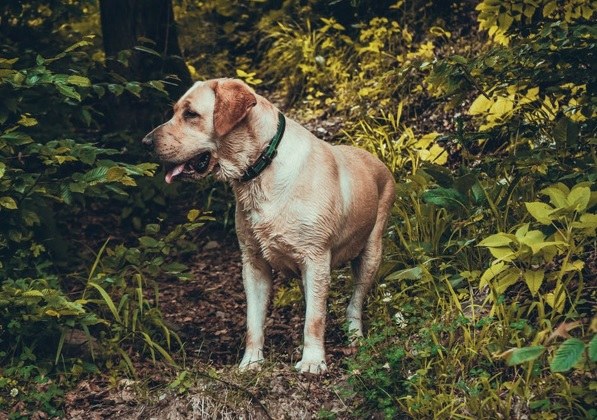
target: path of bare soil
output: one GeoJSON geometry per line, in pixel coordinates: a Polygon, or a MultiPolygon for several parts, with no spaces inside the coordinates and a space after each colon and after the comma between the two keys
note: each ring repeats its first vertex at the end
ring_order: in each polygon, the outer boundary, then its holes
{"type": "MultiPolygon", "coordinates": [[[[329,373],[320,377],[300,375],[292,368],[300,356],[304,310],[302,302],[280,307],[272,307],[266,325],[266,363],[260,372],[238,373],[235,367],[242,355],[245,331],[245,299],[242,285],[240,252],[234,235],[218,233],[203,239],[200,252],[192,259],[193,280],[183,283],[177,280],[164,281],[160,286],[160,305],[167,321],[185,343],[186,359],[181,362],[188,375],[175,387],[171,386],[182,370],[136,358],[137,380],[121,380],[117,383],[104,379],[84,380],[66,396],[66,417],[84,420],[110,418],[132,419],[251,418],[316,418],[324,413],[334,413],[337,418],[355,418],[351,411],[356,403],[347,383],[348,373],[343,363],[346,357],[345,337],[341,330],[343,320],[330,317],[326,337],[329,373]]],[[[274,281],[274,292],[287,280],[277,276],[274,281]]]]}

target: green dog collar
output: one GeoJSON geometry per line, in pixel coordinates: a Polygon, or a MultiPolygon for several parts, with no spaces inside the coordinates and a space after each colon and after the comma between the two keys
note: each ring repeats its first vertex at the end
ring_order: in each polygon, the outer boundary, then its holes
{"type": "Polygon", "coordinates": [[[244,182],[254,179],[256,177],[271,164],[277,153],[277,149],[284,134],[286,122],[283,114],[279,111],[278,116],[278,122],[277,131],[265,150],[253,165],[248,168],[240,180],[244,182]]]}

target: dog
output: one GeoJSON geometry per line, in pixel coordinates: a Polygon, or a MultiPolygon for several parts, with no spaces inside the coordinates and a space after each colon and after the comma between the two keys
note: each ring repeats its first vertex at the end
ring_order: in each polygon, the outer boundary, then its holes
{"type": "Polygon", "coordinates": [[[247,303],[246,350],[238,368],[244,370],[256,367],[263,361],[264,329],[267,308],[272,290],[272,271],[301,275],[306,304],[302,359],[294,366],[302,373],[321,374],[327,370],[324,343],[327,299],[332,269],[350,262],[355,284],[354,291],[346,312],[354,343],[362,334],[362,307],[366,293],[372,284],[382,258],[382,238],[395,196],[395,182],[391,173],[382,162],[367,151],[346,145],[331,145],[317,138],[300,124],[285,116],[271,103],[239,79],[214,79],[195,83],[174,105],[172,118],[149,133],[142,141],[147,146],[152,147],[165,166],[165,182],[170,183],[176,179],[197,180],[209,174],[231,185],[236,199],[236,229],[242,255],[242,274],[247,303]]]}

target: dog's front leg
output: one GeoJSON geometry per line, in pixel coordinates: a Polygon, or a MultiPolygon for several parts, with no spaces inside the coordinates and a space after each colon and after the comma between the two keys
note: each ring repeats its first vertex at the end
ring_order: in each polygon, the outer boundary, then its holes
{"type": "Polygon", "coordinates": [[[306,311],[304,333],[304,344],[302,358],[294,367],[301,372],[319,374],[327,370],[325,359],[324,337],[325,331],[327,297],[330,283],[330,268],[331,259],[329,251],[327,254],[307,260],[304,265],[302,271],[302,276],[306,305],[306,311]]]}
{"type": "Polygon", "coordinates": [[[270,266],[263,260],[258,258],[249,258],[243,254],[243,280],[247,303],[247,322],[246,349],[242,360],[239,367],[240,370],[256,368],[263,362],[264,332],[265,319],[272,288],[272,274],[270,266]]]}

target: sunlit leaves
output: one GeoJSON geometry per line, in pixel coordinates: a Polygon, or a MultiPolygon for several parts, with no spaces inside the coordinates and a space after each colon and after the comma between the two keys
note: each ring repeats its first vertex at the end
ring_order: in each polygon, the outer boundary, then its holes
{"type": "Polygon", "coordinates": [[[538,292],[543,282],[545,275],[544,270],[531,270],[523,272],[523,277],[532,295],[535,296],[538,292]]]}

